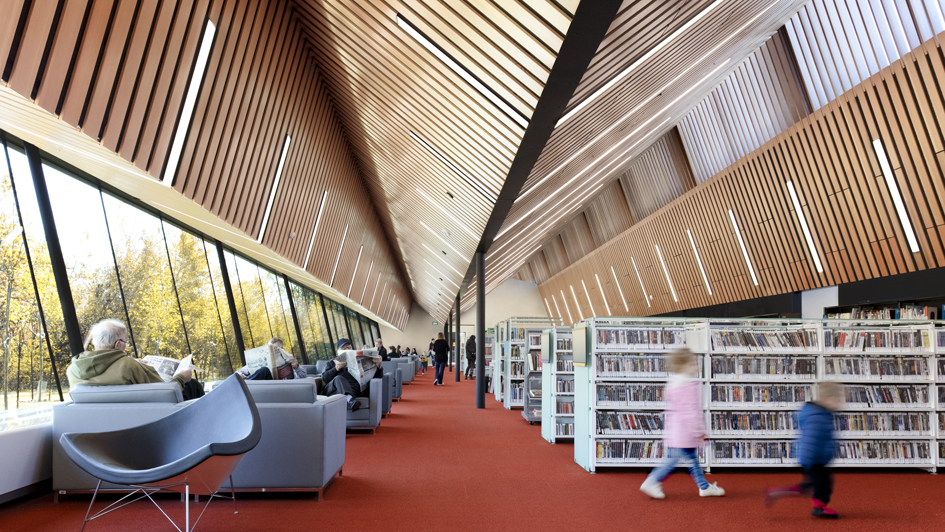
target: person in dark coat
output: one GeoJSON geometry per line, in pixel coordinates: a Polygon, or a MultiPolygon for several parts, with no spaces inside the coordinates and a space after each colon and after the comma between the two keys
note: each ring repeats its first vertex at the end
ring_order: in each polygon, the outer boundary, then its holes
{"type": "Polygon", "coordinates": [[[389,361],[390,359],[387,349],[383,345],[382,339],[377,339],[375,343],[375,347],[376,347],[378,351],[378,355],[380,356],[382,361],[389,361]]]}
{"type": "MultiPolygon", "coordinates": [[[[347,364],[345,361],[334,360],[334,366],[322,373],[321,378],[326,384],[325,395],[346,395],[348,409],[355,411],[360,410],[360,404],[356,399],[364,396],[360,383],[346,368],[347,364]]],[[[354,348],[349,339],[341,338],[337,345],[338,351],[350,350],[354,348]]],[[[379,365],[373,378],[383,378],[383,368],[379,365]]]]}
{"type": "Polygon", "coordinates": [[[467,367],[465,377],[468,381],[469,378],[475,379],[476,349],[476,339],[475,335],[471,335],[468,339],[465,345],[467,363],[467,367]]]}
{"type": "Polygon", "coordinates": [[[443,375],[448,361],[450,348],[443,333],[438,333],[437,338],[433,345],[435,368],[435,385],[443,386],[443,375]]]}
{"type": "Polygon", "coordinates": [[[801,435],[798,445],[799,463],[803,470],[804,479],[802,483],[792,486],[768,488],[765,494],[765,503],[768,507],[780,498],[794,496],[810,496],[813,508],[811,514],[817,517],[835,519],[839,517],[836,511],[827,507],[833,491],[833,475],[827,467],[835,452],[836,442],[833,434],[834,424],[834,412],[842,407],[844,398],[843,386],[837,382],[826,381],[820,383],[817,387],[818,400],[806,403],[799,413],[799,424],[801,435]]]}

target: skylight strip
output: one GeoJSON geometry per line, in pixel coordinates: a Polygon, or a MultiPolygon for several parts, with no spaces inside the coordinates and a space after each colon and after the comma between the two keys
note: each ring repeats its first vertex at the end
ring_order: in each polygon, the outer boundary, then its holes
{"type": "Polygon", "coordinates": [[[911,251],[915,253],[920,251],[910,220],[906,211],[897,185],[884,148],[881,139],[874,139],[873,146],[880,164],[882,172],[902,226],[903,230],[911,251]]]}
{"type": "Polygon", "coordinates": [[[555,303],[557,315],[559,317],[561,317],[560,309],[557,303],[555,296],[552,293],[552,298],[554,303],[555,303]]]}
{"type": "Polygon", "coordinates": [[[551,312],[550,307],[547,301],[547,298],[543,298],[548,312],[549,317],[551,317],[553,316],[551,312]]]}
{"type": "Polygon", "coordinates": [[[733,227],[752,280],[753,284],[757,286],[759,284],[752,264],[749,257],[746,246],[745,244],[735,217],[733,212],[730,208],[728,211],[730,218],[733,227]]]}
{"type": "Polygon", "coordinates": [[[191,78],[175,133],[170,153],[165,167],[163,183],[169,186],[173,186],[175,180],[182,151],[189,129],[196,101],[200,91],[207,63],[212,47],[215,31],[215,25],[208,19],[205,25],[204,33],[195,63],[193,74],[191,78]]]}
{"type": "Polygon", "coordinates": [[[455,173],[476,189],[479,192],[493,203],[497,201],[497,196],[484,187],[478,180],[474,179],[444,156],[432,146],[413,132],[409,131],[411,137],[455,173]]]}
{"type": "Polygon", "coordinates": [[[363,249],[363,245],[360,245],[359,251],[356,262],[349,285],[349,289],[346,297],[350,297],[351,291],[353,287],[353,283],[355,279],[356,273],[359,266],[360,259],[362,255],[363,249]]]}
{"type": "Polygon", "coordinates": [[[788,180],[787,185],[795,211],[800,222],[808,247],[813,259],[817,272],[823,273],[823,268],[815,246],[803,211],[794,187],[792,182],[788,180]]]}
{"type": "Polygon", "coordinates": [[[584,318],[582,310],[579,303],[572,285],[569,285],[572,296],[575,301],[576,306],[578,311],[582,321],[584,318]]]}
{"type": "Polygon", "coordinates": [[[303,269],[307,269],[313,248],[318,227],[319,227],[320,221],[327,196],[327,189],[323,193],[323,194],[317,214],[311,237],[310,242],[303,266],[303,269]]]}
{"type": "MultiPolygon", "coordinates": [[[[611,266],[612,273],[616,283],[617,287],[622,299],[626,312],[629,312],[628,304],[627,303],[618,278],[616,274],[613,266],[611,266]]],[[[642,288],[642,281],[641,286],[642,288]]]]}
{"type": "Polygon", "coordinates": [[[601,294],[604,301],[608,316],[612,315],[611,311],[609,307],[609,304],[606,298],[606,295],[603,290],[598,274],[595,273],[595,277],[601,294]]]}
{"type": "Polygon", "coordinates": [[[416,188],[417,192],[424,196],[427,200],[445,214],[464,230],[474,239],[478,241],[479,237],[465,225],[456,218],[446,209],[437,203],[429,196],[419,188],[416,188]]]}
{"type": "Polygon", "coordinates": [[[694,238],[690,230],[688,228],[687,231],[688,237],[690,242],[698,265],[709,295],[712,295],[712,291],[704,268],[695,243],[694,238]]]}
{"type": "Polygon", "coordinates": [[[618,83],[638,67],[654,56],[683,33],[693,26],[706,16],[726,0],[717,0],[704,9],[698,14],[634,62],[612,79],[589,96],[558,120],[556,127],[558,127],[612,87],[618,83]]]}
{"type": "Polygon", "coordinates": [[[444,238],[438,233],[432,229],[420,220],[417,221],[429,231],[436,236],[448,247],[453,251],[461,258],[468,263],[471,261],[459,252],[444,238]]]}
{"type": "MultiPolygon", "coordinates": [[[[449,277],[445,275],[441,272],[431,263],[426,259],[423,260],[443,278],[445,279],[449,279],[449,277]]],[[[459,285],[458,285],[450,279],[450,282],[459,289],[459,285]]]]}
{"type": "Polygon", "coordinates": [[[649,296],[646,291],[640,275],[634,258],[631,255],[631,260],[642,291],[643,291],[644,297],[648,307],[651,307],[650,300],[649,296]]]}
{"type": "Polygon", "coordinates": [[[509,105],[499,96],[443,51],[410,23],[399,14],[396,19],[399,26],[425,48],[490,101],[523,128],[527,127],[528,121],[516,110],[509,105]]]}
{"type": "MultiPolygon", "coordinates": [[[[384,297],[384,293],[387,289],[388,282],[389,281],[385,280],[385,284],[381,292],[381,300],[378,301],[379,304],[376,312],[379,316],[380,315],[380,311],[383,304],[384,297]]],[[[372,306],[373,304],[373,296],[372,298],[372,306]]],[[[378,281],[380,276],[380,275],[380,271],[379,274],[378,281]]]]}
{"type": "Polygon", "coordinates": [[[440,256],[440,252],[434,250],[429,247],[424,243],[421,243],[423,247],[435,255],[439,257],[447,267],[448,267],[458,275],[464,276],[465,275],[457,270],[442,257],[440,256]]]}
{"type": "Polygon", "coordinates": [[[370,264],[368,273],[367,273],[363,289],[361,298],[359,300],[359,305],[363,305],[363,300],[366,294],[366,288],[369,282],[369,279],[373,269],[373,265],[374,261],[372,260],[370,264]]]}
{"type": "Polygon", "coordinates": [[[569,320],[573,325],[574,321],[570,312],[569,307],[567,303],[565,295],[563,291],[561,289],[561,293],[564,305],[565,305],[569,320]]]}
{"type": "Polygon", "coordinates": [[[266,231],[271,211],[281,178],[287,153],[291,142],[291,137],[287,134],[280,157],[274,181],[271,189],[264,216],[257,241],[259,243],[261,243],[266,231]]]}
{"type": "Polygon", "coordinates": [[[669,285],[674,302],[678,302],[678,299],[672,283],[660,249],[658,245],[653,245],[656,249],[662,268],[668,284],[669,285]]]}
{"type": "Polygon", "coordinates": [[[332,274],[330,280],[329,286],[333,286],[333,283],[342,252],[345,241],[349,225],[347,223],[346,225],[341,243],[338,252],[332,274]]]}
{"type": "Polygon", "coordinates": [[[588,299],[589,305],[591,309],[592,317],[596,317],[597,315],[587,289],[584,281],[582,278],[581,282],[587,299],[588,299]]]}

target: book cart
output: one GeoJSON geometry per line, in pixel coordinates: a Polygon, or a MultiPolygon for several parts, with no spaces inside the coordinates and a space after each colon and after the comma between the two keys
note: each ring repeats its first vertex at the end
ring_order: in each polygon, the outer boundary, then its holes
{"type": "Polygon", "coordinates": [[[574,371],[572,349],[572,327],[561,326],[545,329],[542,334],[542,387],[543,391],[542,404],[542,438],[554,444],[559,440],[574,440],[574,371]]]}
{"type": "MultiPolygon", "coordinates": [[[[537,357],[540,352],[540,337],[543,329],[561,324],[561,318],[536,317],[513,317],[504,322],[506,339],[503,343],[506,355],[504,374],[504,405],[506,409],[519,408],[525,408],[526,385],[528,371],[528,359],[533,351],[537,357]]],[[[532,382],[534,389],[540,390],[541,379],[538,378],[532,382]]],[[[540,415],[537,420],[540,421],[540,415]]]]}
{"type": "Polygon", "coordinates": [[[492,391],[496,401],[500,403],[504,401],[505,379],[505,370],[506,358],[505,354],[506,348],[506,326],[504,321],[496,324],[494,336],[495,341],[494,346],[491,381],[492,391]]]}
{"type": "Polygon", "coordinates": [[[937,434],[937,446],[938,467],[945,467],[945,321],[938,321],[934,323],[935,330],[936,362],[934,370],[937,391],[936,398],[936,409],[935,413],[937,434]]]}
{"type": "Polygon", "coordinates": [[[814,396],[814,384],[821,380],[835,380],[845,385],[846,403],[835,416],[838,447],[834,467],[915,467],[934,471],[945,445],[945,412],[936,409],[945,397],[945,390],[937,389],[938,367],[943,365],[934,322],[926,320],[805,320],[795,319],[693,320],[597,318],[584,321],[573,329],[576,398],[575,461],[592,472],[598,467],[652,466],[662,459],[663,385],[667,376],[663,356],[684,344],[699,356],[708,441],[702,463],[707,470],[713,467],[784,467],[797,465],[798,409],[814,396]]]}

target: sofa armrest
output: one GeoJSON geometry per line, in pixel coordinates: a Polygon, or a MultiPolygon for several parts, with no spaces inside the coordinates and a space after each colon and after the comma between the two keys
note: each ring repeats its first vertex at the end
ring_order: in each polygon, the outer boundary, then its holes
{"type": "Polygon", "coordinates": [[[380,423],[383,406],[383,388],[384,384],[383,379],[371,379],[370,384],[369,400],[370,404],[370,427],[377,427],[380,423]]]}
{"type": "Polygon", "coordinates": [[[394,390],[394,376],[388,372],[382,376],[383,386],[383,414],[387,414],[391,410],[394,390]]]}

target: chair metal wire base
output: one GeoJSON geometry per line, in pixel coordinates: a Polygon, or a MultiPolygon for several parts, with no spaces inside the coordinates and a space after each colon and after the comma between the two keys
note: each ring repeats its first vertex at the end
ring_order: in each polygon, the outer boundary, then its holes
{"type": "Polygon", "coordinates": [[[95,490],[80,531],[83,532],[88,522],[112,512],[139,500],[146,498],[151,501],[173,526],[177,532],[192,532],[214,498],[229,499],[233,500],[234,506],[234,514],[239,514],[236,505],[235,491],[232,476],[229,476],[231,495],[227,496],[216,493],[211,494],[191,528],[190,523],[190,501],[189,484],[182,482],[158,487],[152,486],[130,485],[135,490],[127,494],[90,517],[91,510],[94,504],[103,480],[98,481],[95,490]],[[184,486],[185,516],[185,527],[182,531],[174,521],[150,495],[164,491],[168,492],[179,493],[171,488],[184,486]],[[123,503],[127,499],[141,492],[138,497],[123,503]]]}

